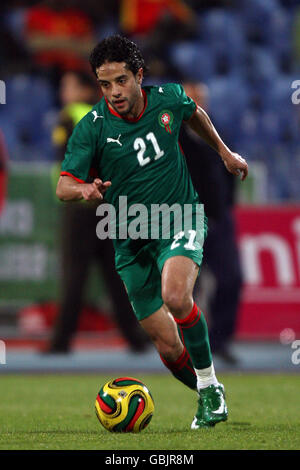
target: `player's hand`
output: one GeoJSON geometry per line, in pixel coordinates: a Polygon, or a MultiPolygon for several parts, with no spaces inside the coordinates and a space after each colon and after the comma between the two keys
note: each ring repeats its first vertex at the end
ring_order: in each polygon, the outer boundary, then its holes
{"type": "Polygon", "coordinates": [[[237,176],[241,176],[241,180],[244,181],[248,174],[248,165],[245,159],[238,154],[230,151],[225,154],[227,155],[222,156],[222,159],[228,171],[233,174],[237,176]]]}
{"type": "Polygon", "coordinates": [[[103,197],[107,189],[111,186],[111,182],[109,181],[103,182],[98,178],[97,178],[92,182],[94,183],[87,184],[83,184],[82,187],[82,197],[86,200],[88,201],[103,200],[103,197]]]}

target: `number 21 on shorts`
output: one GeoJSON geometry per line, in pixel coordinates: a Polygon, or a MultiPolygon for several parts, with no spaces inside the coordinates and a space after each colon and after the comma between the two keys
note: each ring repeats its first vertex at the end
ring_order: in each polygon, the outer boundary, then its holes
{"type": "MultiPolygon", "coordinates": [[[[194,244],[194,243],[196,236],[196,231],[194,230],[188,230],[189,235],[189,239],[188,242],[184,244],[184,248],[188,250],[195,250],[196,248],[194,244]]],[[[172,242],[171,249],[172,250],[180,246],[180,245],[179,241],[184,237],[185,233],[182,231],[181,231],[174,236],[174,241],[172,242]]]]}

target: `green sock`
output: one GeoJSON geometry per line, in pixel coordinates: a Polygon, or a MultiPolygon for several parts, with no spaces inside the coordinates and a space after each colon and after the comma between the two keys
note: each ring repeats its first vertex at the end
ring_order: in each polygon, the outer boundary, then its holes
{"type": "Polygon", "coordinates": [[[181,320],[175,318],[181,339],[183,343],[190,355],[193,367],[197,369],[204,369],[210,367],[212,363],[212,357],[210,347],[207,324],[203,312],[200,312],[195,302],[192,311],[185,319],[181,320]]]}
{"type": "Polygon", "coordinates": [[[197,377],[192,363],[188,352],[185,347],[183,352],[177,360],[173,362],[168,361],[161,356],[160,356],[162,360],[165,365],[172,373],[176,378],[193,390],[197,390],[197,377]]]}

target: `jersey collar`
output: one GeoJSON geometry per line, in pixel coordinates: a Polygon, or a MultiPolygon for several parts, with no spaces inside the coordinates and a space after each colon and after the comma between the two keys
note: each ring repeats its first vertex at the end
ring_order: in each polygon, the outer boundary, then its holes
{"type": "Polygon", "coordinates": [[[144,113],[146,109],[148,102],[147,95],[144,89],[142,89],[142,92],[144,100],[144,107],[143,109],[137,118],[125,118],[123,117],[113,109],[106,98],[105,99],[108,109],[112,115],[129,122],[136,122],[140,120],[144,113]]]}

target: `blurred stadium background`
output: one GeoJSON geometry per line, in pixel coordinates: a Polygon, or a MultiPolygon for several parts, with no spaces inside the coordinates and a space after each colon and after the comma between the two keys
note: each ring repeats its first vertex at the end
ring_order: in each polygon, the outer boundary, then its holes
{"type": "Polygon", "coordinates": [[[6,342],[7,364],[0,367],[0,372],[17,370],[54,369],[102,369],[106,371],[130,366],[146,370],[164,370],[159,359],[152,350],[140,356],[129,352],[111,317],[111,303],[95,270],[87,289],[87,307],[74,343],[74,354],[59,360],[37,354],[48,341],[59,301],[60,272],[57,248],[58,240],[59,204],[54,195],[51,174],[55,158],[52,134],[60,109],[58,86],[60,77],[65,70],[85,68],[91,47],[105,36],[119,32],[135,40],[143,50],[150,68],[147,84],[189,80],[206,83],[210,96],[210,115],[220,133],[233,149],[247,158],[250,166],[250,175],[246,183],[238,183],[238,199],[235,213],[244,278],[244,285],[235,338],[236,353],[240,355],[242,369],[266,368],[299,371],[299,367],[291,362],[291,343],[300,337],[300,135],[299,130],[300,106],[292,103],[292,94],[298,90],[291,85],[300,78],[300,0],[173,1],[165,0],[56,1],[34,2],[16,1],[2,2],[0,41],[1,80],[5,83],[6,99],[0,106],[0,124],[3,154],[7,155],[2,167],[7,169],[7,182],[3,171],[1,193],[8,187],[0,221],[0,338],[6,342]]]}

